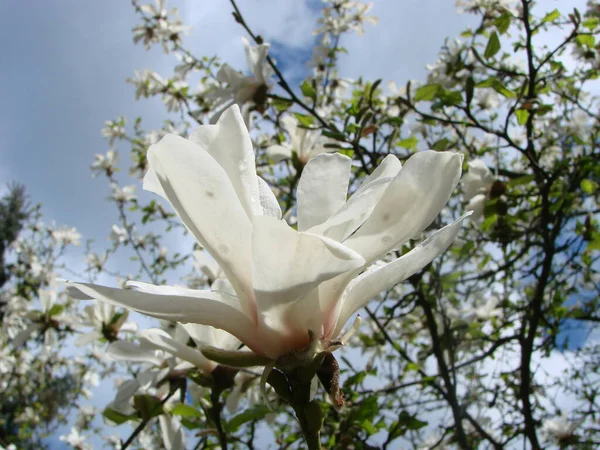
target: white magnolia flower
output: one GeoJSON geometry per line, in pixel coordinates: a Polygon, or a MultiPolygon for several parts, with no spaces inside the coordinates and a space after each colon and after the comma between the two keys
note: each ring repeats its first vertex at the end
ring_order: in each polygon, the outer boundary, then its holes
{"type": "Polygon", "coordinates": [[[118,117],[115,121],[111,120],[105,121],[105,125],[101,132],[102,136],[109,139],[109,141],[112,145],[115,139],[125,136],[125,117],[118,117]]]}
{"type": "Polygon", "coordinates": [[[126,229],[113,224],[111,228],[111,232],[109,238],[112,241],[113,245],[117,246],[125,243],[129,239],[128,234],[126,229]]]}
{"type": "Polygon", "coordinates": [[[136,198],[135,189],[135,185],[130,185],[122,187],[118,186],[115,182],[111,186],[113,192],[111,197],[118,202],[122,202],[123,203],[135,200],[136,198]]]}
{"type": "Polygon", "coordinates": [[[72,427],[68,435],[60,435],[59,440],[67,443],[74,448],[80,450],[91,450],[92,448],[90,444],[86,443],[86,437],[80,434],[80,432],[76,428],[72,427]]]}
{"type": "MultiPolygon", "coordinates": [[[[215,88],[208,93],[208,97],[216,99],[214,107],[218,112],[211,118],[211,123],[216,122],[224,110],[232,104],[236,104],[241,107],[245,104],[250,103],[261,105],[266,101],[266,93],[270,89],[271,85],[270,79],[273,74],[273,70],[267,61],[267,55],[270,45],[266,43],[255,46],[251,46],[246,38],[241,38],[245,48],[247,61],[251,74],[245,75],[237,71],[228,64],[223,64],[217,74],[217,79],[222,83],[227,85],[223,88],[215,88]]],[[[249,115],[249,110],[244,108],[245,112],[249,115]]],[[[248,116],[246,116],[246,122],[248,122],[248,116]]]]}
{"type": "Polygon", "coordinates": [[[95,160],[90,169],[94,172],[92,176],[96,176],[100,173],[104,173],[110,176],[114,172],[116,163],[118,156],[117,152],[112,149],[107,151],[106,155],[98,154],[95,155],[95,160]]]}
{"type": "Polygon", "coordinates": [[[129,404],[131,398],[140,390],[146,390],[157,387],[171,373],[190,369],[195,367],[207,374],[211,373],[218,364],[206,358],[199,349],[209,346],[216,346],[229,350],[238,349],[240,342],[236,338],[225,332],[212,327],[194,324],[178,324],[173,335],[161,329],[149,329],[139,332],[140,339],[138,344],[125,341],[115,341],[109,345],[106,352],[108,357],[114,361],[135,362],[145,365],[145,369],[141,371],[133,378],[122,382],[119,386],[115,398],[108,407],[128,415],[132,410],[129,404]],[[192,339],[198,348],[188,347],[187,342],[192,339]]]}
{"type": "Polygon", "coordinates": [[[494,176],[487,166],[484,161],[478,159],[469,161],[468,166],[469,170],[462,178],[461,183],[463,188],[464,200],[468,202],[465,209],[468,211],[473,211],[472,220],[477,221],[483,217],[485,204],[495,180],[494,176]]]}
{"type": "Polygon", "coordinates": [[[257,355],[274,360],[291,352],[306,349],[314,336],[312,350],[329,348],[351,316],[372,298],[418,271],[449,246],[458,232],[464,217],[436,232],[409,252],[378,269],[361,275],[362,271],[376,260],[420,233],[432,222],[446,203],[460,178],[462,156],[456,153],[427,151],[414,154],[403,167],[395,156],[390,154],[347,201],[351,159],[339,154],[323,154],[312,159],[304,168],[298,187],[298,231],[283,222],[277,200],[264,181],[256,175],[255,158],[250,137],[237,106],[233,106],[224,113],[216,125],[200,126],[188,139],[169,135],[148,150],[149,169],[144,179],[144,188],[160,195],[171,203],[186,227],[223,270],[235,295],[224,291],[196,290],[130,281],[126,290],[85,283],[67,282],[71,295],[77,298],[92,298],[127,307],[155,317],[183,323],[199,323],[225,330],[239,339],[257,355]]]}
{"type": "Polygon", "coordinates": [[[61,227],[60,229],[56,229],[51,231],[51,237],[60,245],[72,245],[79,246],[81,243],[81,234],[73,227],[61,227]]]}
{"type": "Polygon", "coordinates": [[[335,149],[328,149],[323,146],[324,141],[319,130],[313,130],[299,127],[297,119],[292,116],[284,116],[280,121],[284,129],[289,135],[290,141],[280,145],[275,145],[271,146],[266,149],[267,155],[276,163],[286,159],[292,159],[292,152],[295,152],[299,161],[304,165],[312,158],[320,154],[328,152],[335,152],[335,149]]]}
{"type": "Polygon", "coordinates": [[[570,421],[564,413],[563,415],[544,420],[542,427],[542,433],[551,439],[558,441],[565,440],[572,436],[575,430],[583,421],[570,421]]]}
{"type": "Polygon", "coordinates": [[[95,302],[95,305],[87,305],[84,309],[84,318],[81,320],[80,325],[92,327],[92,331],[83,334],[78,337],[75,345],[82,346],[98,341],[107,335],[116,338],[119,331],[131,333],[137,331],[137,325],[133,322],[127,322],[129,312],[127,310],[123,311],[117,311],[114,306],[104,302],[95,302]]]}

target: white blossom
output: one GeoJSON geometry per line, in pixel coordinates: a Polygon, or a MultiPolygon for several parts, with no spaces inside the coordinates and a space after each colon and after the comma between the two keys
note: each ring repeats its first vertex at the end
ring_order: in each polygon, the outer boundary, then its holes
{"type": "Polygon", "coordinates": [[[288,134],[290,139],[289,142],[270,146],[266,150],[268,156],[276,163],[286,159],[291,159],[294,151],[299,161],[304,165],[311,159],[320,154],[330,152],[335,152],[335,149],[328,149],[323,146],[325,142],[319,130],[315,130],[299,127],[297,119],[292,116],[286,116],[280,119],[280,121],[283,127],[288,134]]]}
{"type": "Polygon", "coordinates": [[[79,246],[81,243],[81,234],[73,227],[63,227],[51,231],[51,237],[56,241],[58,245],[72,245],[79,246]]]}
{"type": "Polygon", "coordinates": [[[116,162],[118,158],[118,153],[112,149],[107,151],[105,155],[100,154],[96,154],[94,162],[91,167],[94,177],[101,173],[103,173],[109,176],[115,171],[116,166],[116,162]]]}
{"type": "Polygon", "coordinates": [[[214,88],[207,93],[207,98],[215,99],[214,109],[218,111],[211,119],[211,123],[215,123],[226,108],[234,103],[243,108],[246,124],[249,119],[249,110],[245,104],[255,104],[263,102],[267,99],[259,98],[266,95],[272,84],[270,80],[273,74],[273,70],[266,59],[270,45],[266,43],[252,47],[246,38],[242,38],[245,49],[248,66],[251,74],[245,75],[237,71],[228,64],[223,64],[217,75],[217,79],[226,86],[214,88]]]}
{"type": "Polygon", "coordinates": [[[84,283],[66,282],[74,298],[92,298],[127,307],[152,316],[185,323],[200,323],[222,329],[235,336],[258,356],[275,360],[291,352],[307,348],[313,338],[312,351],[330,347],[350,317],[373,297],[418,271],[449,246],[458,232],[464,217],[435,233],[412,250],[375,271],[360,275],[364,268],[418,234],[432,222],[446,203],[460,178],[462,156],[456,153],[429,151],[413,154],[402,169],[398,158],[390,154],[347,201],[347,195],[352,159],[339,154],[322,154],[312,159],[303,170],[298,187],[298,231],[283,222],[277,200],[264,181],[256,175],[252,144],[238,107],[234,105],[224,113],[216,125],[200,126],[187,140],[178,136],[167,136],[148,151],[149,170],[144,179],[144,188],[160,195],[170,202],[188,229],[221,267],[234,293],[152,285],[131,280],[125,290],[84,283]]]}
{"type": "Polygon", "coordinates": [[[568,438],[572,436],[575,430],[583,421],[570,421],[567,416],[564,414],[543,421],[542,426],[542,433],[550,439],[560,441],[568,438]]]}
{"type": "Polygon", "coordinates": [[[118,202],[126,203],[132,201],[136,199],[135,189],[135,185],[130,185],[121,187],[115,183],[112,183],[111,186],[113,192],[111,197],[118,202]]]}
{"type": "Polygon", "coordinates": [[[462,178],[461,183],[463,190],[464,200],[468,202],[465,208],[468,211],[473,211],[472,220],[477,221],[483,217],[484,209],[488,196],[495,181],[495,177],[486,165],[484,161],[478,159],[469,161],[468,166],[469,170],[462,178]]]}

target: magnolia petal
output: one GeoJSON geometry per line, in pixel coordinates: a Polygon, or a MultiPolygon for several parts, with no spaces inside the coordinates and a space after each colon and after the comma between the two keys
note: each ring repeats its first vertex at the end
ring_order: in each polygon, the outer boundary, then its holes
{"type": "Polygon", "coordinates": [[[230,334],[222,330],[209,326],[189,323],[181,325],[185,331],[196,343],[200,347],[207,345],[210,345],[227,350],[233,350],[238,348],[241,344],[239,340],[230,334]]]}
{"type": "Polygon", "coordinates": [[[419,271],[449,247],[460,230],[463,220],[471,214],[467,213],[453,223],[437,231],[426,240],[404,255],[374,271],[367,271],[352,281],[347,288],[339,310],[338,319],[335,329],[330,336],[337,336],[348,319],[361,307],[380,293],[385,291],[419,271]]]}
{"type": "Polygon", "coordinates": [[[250,70],[261,82],[265,83],[272,73],[272,69],[266,60],[270,45],[266,43],[260,44],[252,47],[246,37],[242,37],[242,41],[245,49],[248,65],[250,70]]]}
{"type": "Polygon", "coordinates": [[[343,206],[346,202],[352,160],[347,156],[337,153],[329,154],[325,153],[317,156],[310,160],[303,169],[297,190],[298,212],[298,231],[304,231],[324,222],[334,213],[343,206]]]}
{"type": "Polygon", "coordinates": [[[356,232],[344,242],[349,247],[361,254],[369,262],[406,242],[413,236],[425,229],[435,218],[447,202],[460,178],[463,155],[450,152],[424,151],[413,155],[390,184],[367,220],[356,232]]]}
{"type": "Polygon", "coordinates": [[[250,137],[239,108],[236,104],[225,110],[215,125],[204,125],[197,128],[191,133],[189,140],[211,155],[226,173],[244,209],[249,217],[262,214],[259,201],[259,189],[256,172],[254,151],[250,137]]]}
{"type": "Polygon", "coordinates": [[[258,309],[261,313],[276,306],[292,302],[308,292],[322,282],[342,273],[356,269],[364,264],[363,258],[357,253],[330,239],[308,233],[297,232],[283,221],[266,216],[254,217],[253,228],[253,259],[252,270],[258,309]]]}
{"type": "Polygon", "coordinates": [[[114,341],[106,348],[106,354],[111,360],[118,361],[148,363],[159,367],[162,364],[163,360],[157,356],[155,350],[149,350],[142,348],[138,345],[125,341],[114,341]]]}
{"type": "Polygon", "coordinates": [[[484,216],[484,212],[487,196],[483,194],[478,194],[473,197],[468,203],[465,207],[465,210],[473,212],[471,219],[472,222],[476,222],[481,220],[484,216]]]}
{"type": "Polygon", "coordinates": [[[282,212],[279,204],[273,192],[267,182],[260,177],[258,177],[259,188],[260,198],[260,202],[262,209],[262,215],[274,217],[277,219],[282,219],[282,212]]]}
{"type": "Polygon", "coordinates": [[[159,422],[164,446],[165,450],[185,450],[185,441],[181,423],[174,417],[163,414],[159,416],[159,422]]]}
{"type": "Polygon", "coordinates": [[[193,257],[195,262],[205,276],[209,278],[212,281],[216,280],[219,276],[220,269],[214,260],[204,251],[197,250],[193,252],[193,257]]]}
{"type": "Polygon", "coordinates": [[[249,317],[256,317],[255,306],[252,298],[250,273],[247,269],[250,263],[251,224],[226,173],[219,163],[200,147],[178,136],[168,135],[157,144],[153,145],[148,152],[148,161],[151,168],[156,172],[167,198],[187,228],[208,251],[222,269],[238,294],[242,308],[249,317]]]}
{"type": "Polygon", "coordinates": [[[113,401],[109,407],[117,411],[120,411],[128,409],[128,404],[130,399],[138,390],[141,387],[139,383],[136,379],[131,379],[123,382],[118,386],[116,395],[113,401]]]}
{"type": "Polygon", "coordinates": [[[390,184],[401,168],[401,162],[393,155],[387,155],[376,170],[367,177],[360,187],[343,206],[339,211],[326,221],[308,230],[316,234],[321,234],[338,241],[342,242],[359,227],[365,222],[390,184]]]}
{"type": "Polygon", "coordinates": [[[292,150],[289,146],[285,145],[273,145],[266,148],[266,153],[269,158],[273,163],[277,163],[283,160],[291,159],[292,155],[292,150]]]}
{"type": "Polygon", "coordinates": [[[101,341],[99,340],[103,338],[103,334],[96,330],[86,333],[81,334],[75,341],[75,346],[81,347],[89,345],[97,341],[101,341]]]}
{"type": "Polygon", "coordinates": [[[162,350],[183,360],[189,362],[195,366],[209,373],[214,368],[214,364],[207,360],[201,352],[186,345],[176,340],[163,330],[157,329],[148,329],[139,332],[141,339],[145,339],[149,345],[159,350],[162,350]]]}
{"type": "MultiPolygon", "coordinates": [[[[206,291],[194,291],[194,296],[177,295],[185,288],[170,288],[166,286],[153,286],[152,291],[148,289],[143,291],[126,290],[85,283],[79,283],[67,282],[67,286],[80,291],[84,294],[96,299],[116,305],[125,307],[153,317],[185,323],[198,323],[212,326],[225,330],[239,339],[256,352],[261,352],[261,346],[253,323],[237,306],[235,302],[219,293],[206,291]]],[[[152,286],[137,282],[137,286],[152,286]]]]}

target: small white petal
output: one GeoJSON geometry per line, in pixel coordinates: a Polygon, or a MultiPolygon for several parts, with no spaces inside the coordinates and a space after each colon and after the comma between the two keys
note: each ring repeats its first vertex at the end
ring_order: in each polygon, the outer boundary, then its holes
{"type": "Polygon", "coordinates": [[[283,160],[291,159],[292,155],[292,151],[290,147],[286,145],[272,145],[267,148],[266,151],[267,156],[274,162],[272,163],[277,163],[283,160]]]}
{"type": "Polygon", "coordinates": [[[146,340],[149,344],[157,349],[162,350],[181,359],[189,362],[195,366],[209,373],[213,369],[215,365],[204,357],[200,351],[192,348],[176,340],[163,330],[157,329],[148,329],[140,332],[140,337],[146,340]]]}

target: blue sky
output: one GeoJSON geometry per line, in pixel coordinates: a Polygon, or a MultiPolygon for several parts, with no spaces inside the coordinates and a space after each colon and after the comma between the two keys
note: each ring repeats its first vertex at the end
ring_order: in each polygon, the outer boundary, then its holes
{"type": "MultiPolygon", "coordinates": [[[[45,220],[76,227],[87,238],[96,239],[102,247],[117,216],[114,206],[107,202],[108,186],[102,178],[92,179],[89,167],[96,153],[104,153],[110,148],[100,134],[104,121],[124,114],[130,121],[141,115],[147,126],[157,127],[168,116],[159,99],[135,102],[133,87],[124,81],[138,69],[148,68],[169,76],[176,60],[157,47],[148,52],[132,43],[131,28],[138,23],[130,3],[124,0],[107,0],[100,2],[73,0],[47,0],[38,2],[16,1],[0,1],[0,16],[4,20],[0,32],[0,186],[12,180],[26,184],[32,200],[43,204],[45,220]]],[[[351,35],[342,42],[352,57],[342,57],[339,68],[343,77],[392,80],[400,86],[410,79],[421,79],[426,75],[425,65],[434,61],[444,38],[457,36],[473,20],[471,16],[457,15],[452,0],[376,0],[372,13],[380,19],[376,27],[366,25],[366,36],[351,35]]],[[[273,43],[274,55],[293,78],[301,78],[307,69],[305,63],[311,53],[318,1],[241,0],[240,7],[255,31],[273,43]]],[[[245,70],[245,59],[240,41],[243,31],[232,19],[229,2],[225,0],[178,0],[166,4],[179,7],[183,22],[194,27],[186,43],[197,56],[217,54],[235,67],[245,70]]],[[[547,10],[560,6],[559,0],[546,0],[547,10]]],[[[122,160],[128,159],[123,151],[122,160]]]]}

